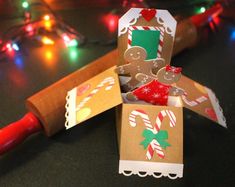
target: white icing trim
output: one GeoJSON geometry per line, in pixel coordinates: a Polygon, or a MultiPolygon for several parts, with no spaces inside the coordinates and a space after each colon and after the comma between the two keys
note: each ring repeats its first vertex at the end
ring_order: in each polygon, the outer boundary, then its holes
{"type": "Polygon", "coordinates": [[[119,36],[127,32],[127,30],[130,25],[134,25],[137,21],[137,20],[140,16],[140,11],[143,9],[137,8],[132,8],[127,12],[119,19],[118,36],[119,36]],[[134,20],[134,21],[131,20],[135,19],[134,20]]]}
{"type": "Polygon", "coordinates": [[[205,88],[209,96],[210,100],[212,104],[218,120],[218,123],[224,127],[227,128],[226,120],[223,114],[223,111],[219,104],[219,102],[215,95],[215,93],[210,89],[206,87],[205,88]]]}
{"type": "Polygon", "coordinates": [[[164,25],[165,31],[165,32],[169,34],[174,38],[176,29],[176,25],[177,23],[176,21],[167,10],[162,10],[158,9],[157,12],[156,16],[158,23],[162,25],[163,27],[164,25]],[[168,27],[171,31],[171,32],[167,29],[168,27]],[[163,19],[163,22],[160,21],[160,17],[162,21],[163,19]]]}
{"type": "Polygon", "coordinates": [[[66,120],[65,124],[66,130],[76,125],[76,99],[77,89],[75,88],[73,89],[67,93],[66,102],[67,100],[66,106],[65,104],[66,112],[65,114],[66,120]]]}
{"type": "MultiPolygon", "coordinates": [[[[131,8],[128,12],[123,15],[119,20],[118,35],[119,36],[127,32],[128,31],[128,27],[135,24],[140,16],[141,16],[140,12],[142,11],[142,8],[131,8]]],[[[176,21],[167,10],[163,10],[157,9],[156,18],[159,24],[163,26],[165,31],[166,32],[172,36],[174,39],[176,28],[176,21]],[[172,31],[170,31],[166,28],[168,28],[172,31]],[[162,23],[161,21],[162,19],[162,23]]]]}
{"type": "Polygon", "coordinates": [[[171,179],[182,178],[183,176],[183,164],[175,163],[165,163],[155,162],[137,161],[123,160],[119,160],[119,174],[124,174],[125,176],[129,176],[133,174],[135,174],[141,177],[146,177],[147,175],[151,175],[156,178],[161,178],[159,177],[165,176],[169,177],[171,179]],[[174,176],[171,176],[171,174],[174,174],[174,176]],[[157,174],[155,173],[159,173],[159,175],[157,174]]]}

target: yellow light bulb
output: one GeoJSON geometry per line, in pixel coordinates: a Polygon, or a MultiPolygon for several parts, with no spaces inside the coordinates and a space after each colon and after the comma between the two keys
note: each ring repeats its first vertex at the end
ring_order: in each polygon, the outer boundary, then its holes
{"type": "Polygon", "coordinates": [[[49,21],[50,20],[50,16],[48,15],[46,15],[42,18],[46,21],[49,21]]]}
{"type": "Polygon", "coordinates": [[[51,39],[45,36],[44,37],[43,36],[41,40],[43,44],[48,45],[53,45],[54,43],[55,42],[51,39]]]}

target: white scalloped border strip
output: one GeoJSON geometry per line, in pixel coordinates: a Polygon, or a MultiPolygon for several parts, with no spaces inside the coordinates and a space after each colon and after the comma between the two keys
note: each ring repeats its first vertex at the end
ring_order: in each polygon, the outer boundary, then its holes
{"type": "MultiPolygon", "coordinates": [[[[141,16],[140,11],[141,13],[142,8],[132,8],[127,12],[119,19],[118,36],[119,36],[126,33],[128,31],[128,27],[135,24],[140,16],[141,16]]],[[[175,36],[176,26],[176,21],[167,10],[165,10],[157,9],[156,17],[159,24],[163,26],[165,31],[173,37],[175,36]],[[170,32],[169,30],[170,28],[170,32]]]]}
{"type": "Polygon", "coordinates": [[[119,160],[119,174],[122,174],[126,176],[131,176],[132,174],[137,175],[141,177],[145,177],[149,175],[155,177],[155,178],[159,178],[163,176],[168,177],[171,179],[182,178],[183,176],[183,164],[175,163],[165,163],[155,162],[137,161],[123,160],[119,160]]]}
{"type": "Polygon", "coordinates": [[[224,116],[222,108],[221,108],[218,100],[217,97],[216,97],[214,92],[210,89],[206,87],[205,88],[207,92],[209,97],[212,104],[218,120],[218,123],[222,126],[226,128],[227,128],[226,120],[224,116]]]}
{"type": "Polygon", "coordinates": [[[73,89],[67,93],[66,100],[66,106],[65,104],[66,111],[65,116],[66,120],[65,124],[66,130],[76,125],[76,95],[77,89],[75,88],[73,89]]]}

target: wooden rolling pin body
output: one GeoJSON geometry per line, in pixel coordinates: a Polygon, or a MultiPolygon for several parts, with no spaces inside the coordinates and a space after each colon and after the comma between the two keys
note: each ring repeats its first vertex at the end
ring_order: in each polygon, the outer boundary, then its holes
{"type": "Polygon", "coordinates": [[[65,110],[66,98],[67,92],[80,84],[112,66],[116,65],[117,61],[117,50],[115,50],[98,59],[84,67],[69,75],[48,87],[44,89],[32,96],[26,100],[26,106],[28,110],[36,115],[40,121],[43,127],[44,131],[47,136],[51,136],[64,128],[65,120],[65,110]]]}

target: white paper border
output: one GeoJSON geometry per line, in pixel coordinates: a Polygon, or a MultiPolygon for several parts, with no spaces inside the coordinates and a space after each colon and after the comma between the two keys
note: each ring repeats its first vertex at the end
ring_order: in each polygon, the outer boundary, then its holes
{"type": "Polygon", "coordinates": [[[210,89],[206,87],[205,86],[206,92],[207,90],[208,95],[213,107],[217,117],[218,121],[219,124],[226,128],[227,128],[226,120],[223,114],[223,111],[219,104],[219,102],[215,95],[215,93],[210,89]]]}
{"type": "Polygon", "coordinates": [[[76,125],[76,100],[77,88],[75,88],[73,89],[67,93],[66,101],[67,101],[65,108],[66,108],[66,112],[65,116],[66,118],[66,122],[65,124],[66,130],[76,125]]]}
{"type": "MultiPolygon", "coordinates": [[[[144,9],[142,8],[132,8],[127,12],[119,19],[118,36],[118,37],[127,32],[128,31],[128,27],[135,24],[140,16],[141,16],[140,12],[144,9]]],[[[162,10],[158,9],[156,10],[157,12],[155,17],[160,25],[164,26],[165,32],[166,32],[172,36],[174,39],[176,28],[176,21],[167,10],[162,10]],[[168,27],[171,31],[172,32],[168,31],[168,27]]]]}
{"type": "Polygon", "coordinates": [[[165,176],[169,177],[171,179],[182,178],[183,176],[183,164],[175,163],[165,163],[155,162],[137,161],[123,160],[119,160],[119,174],[124,174],[125,176],[129,176],[133,174],[137,175],[141,177],[145,177],[149,175],[151,175],[156,178],[161,178],[159,177],[165,176]],[[173,174],[174,176],[170,175],[173,174]],[[158,173],[160,174],[155,174],[158,173]]]}

